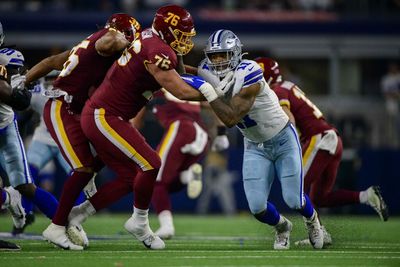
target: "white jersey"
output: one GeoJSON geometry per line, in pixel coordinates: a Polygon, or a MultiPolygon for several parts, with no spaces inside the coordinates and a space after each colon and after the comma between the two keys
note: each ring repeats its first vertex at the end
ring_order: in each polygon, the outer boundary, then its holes
{"type": "MultiPolygon", "coordinates": [[[[253,105],[250,109],[247,115],[243,117],[241,122],[236,125],[242,133],[244,137],[254,142],[259,143],[266,141],[272,138],[277,134],[285,127],[289,120],[288,117],[281,107],[278,99],[276,95],[264,79],[262,69],[255,61],[249,60],[242,60],[238,65],[234,71],[234,76],[235,82],[232,88],[228,89],[225,96],[227,97],[231,97],[237,94],[242,90],[254,84],[259,83],[261,87],[253,105]]],[[[220,81],[218,77],[212,73],[205,60],[203,60],[198,67],[198,74],[215,87],[219,84],[220,81]]]]}
{"type": "MultiPolygon", "coordinates": [[[[14,117],[14,113],[11,107],[5,104],[0,101],[0,130],[5,128],[6,127],[13,121],[14,117]]],[[[0,65],[0,79],[3,80],[7,80],[7,71],[4,65],[2,65],[4,64],[0,65]]]]}
{"type": "Polygon", "coordinates": [[[48,99],[48,98],[43,95],[42,94],[43,88],[40,84],[35,86],[33,92],[32,90],[31,106],[33,110],[37,112],[40,116],[40,124],[36,128],[33,135],[32,140],[35,140],[45,144],[53,146],[57,146],[57,145],[53,139],[48,131],[43,118],[43,110],[44,106],[48,99]]]}

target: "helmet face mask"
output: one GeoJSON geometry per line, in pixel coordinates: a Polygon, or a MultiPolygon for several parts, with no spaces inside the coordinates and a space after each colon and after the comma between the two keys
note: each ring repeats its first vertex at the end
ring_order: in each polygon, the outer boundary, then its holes
{"type": "Polygon", "coordinates": [[[232,32],[228,30],[218,30],[209,37],[205,50],[205,54],[207,59],[207,64],[210,68],[213,73],[219,77],[224,77],[226,74],[235,69],[242,59],[242,45],[238,37],[232,32]]]}
{"type": "Polygon", "coordinates": [[[121,13],[117,13],[110,16],[110,17],[107,21],[105,28],[111,28],[116,30],[122,33],[129,42],[133,42],[139,35],[141,30],[141,26],[137,20],[131,16],[127,14],[121,13]]]}
{"type": "Polygon", "coordinates": [[[158,10],[155,15],[152,26],[153,31],[157,33],[161,39],[163,39],[177,54],[184,55],[188,54],[194,46],[192,39],[196,34],[192,17],[188,11],[181,7],[176,5],[167,5],[169,6],[164,6],[159,9],[158,10]]]}

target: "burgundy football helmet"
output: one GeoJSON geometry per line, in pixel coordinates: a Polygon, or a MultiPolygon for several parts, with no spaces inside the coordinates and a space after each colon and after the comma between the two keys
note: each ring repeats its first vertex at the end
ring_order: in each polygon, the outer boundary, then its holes
{"type": "Polygon", "coordinates": [[[281,82],[282,80],[282,75],[281,75],[278,63],[274,60],[270,58],[264,57],[257,57],[259,58],[254,59],[261,67],[263,71],[263,74],[265,79],[269,85],[273,84],[277,82],[281,82]]]}
{"type": "Polygon", "coordinates": [[[112,28],[124,34],[125,37],[128,41],[133,42],[139,35],[141,30],[141,26],[137,20],[133,17],[127,14],[123,13],[116,13],[112,15],[111,15],[107,21],[105,28],[112,28]]]}
{"type": "Polygon", "coordinates": [[[192,39],[192,38],[196,33],[194,28],[194,24],[193,19],[190,13],[185,9],[177,5],[168,5],[162,7],[158,9],[155,15],[152,26],[153,30],[174,50],[179,54],[184,55],[188,54],[194,45],[192,39]]]}

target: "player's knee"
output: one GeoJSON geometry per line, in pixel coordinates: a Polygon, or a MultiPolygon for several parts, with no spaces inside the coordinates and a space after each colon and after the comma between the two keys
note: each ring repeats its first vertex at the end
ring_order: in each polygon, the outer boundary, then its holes
{"type": "Polygon", "coordinates": [[[300,202],[301,198],[296,194],[284,194],[283,196],[284,200],[288,207],[292,209],[297,210],[302,208],[301,201],[300,202]]]}
{"type": "Polygon", "coordinates": [[[251,212],[255,217],[257,213],[258,214],[259,214],[265,211],[265,201],[249,201],[249,208],[251,212]]]}

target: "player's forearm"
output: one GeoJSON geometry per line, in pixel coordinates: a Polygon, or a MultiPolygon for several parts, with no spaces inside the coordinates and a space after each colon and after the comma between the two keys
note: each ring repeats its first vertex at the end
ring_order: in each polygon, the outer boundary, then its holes
{"type": "Polygon", "coordinates": [[[42,77],[43,77],[53,70],[62,70],[63,66],[63,65],[68,58],[69,53],[69,49],[59,54],[52,56],[46,58],[41,61],[30,69],[26,75],[26,82],[24,83],[28,84],[42,77]]]}
{"type": "Polygon", "coordinates": [[[210,105],[214,111],[217,116],[225,126],[230,128],[234,126],[241,120],[241,116],[238,114],[236,109],[235,109],[230,105],[226,103],[220,98],[218,98],[210,103],[210,105]]]}

